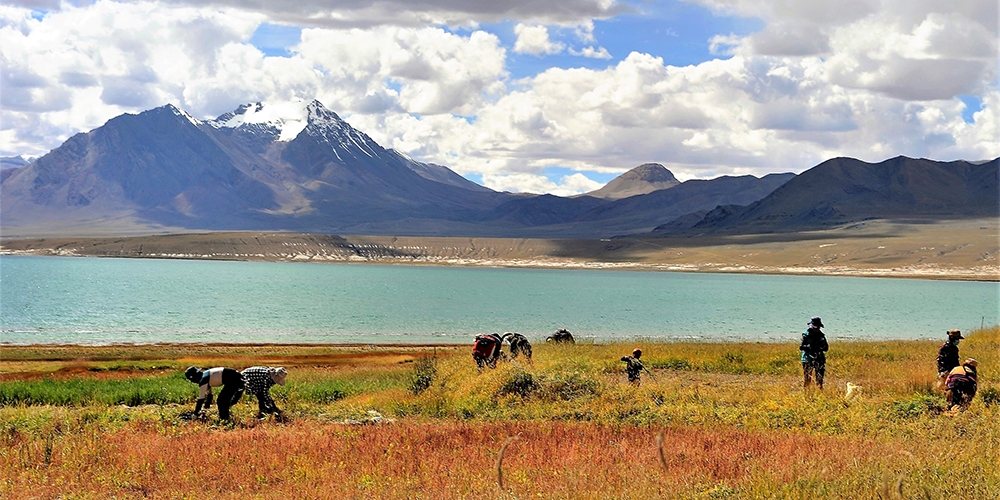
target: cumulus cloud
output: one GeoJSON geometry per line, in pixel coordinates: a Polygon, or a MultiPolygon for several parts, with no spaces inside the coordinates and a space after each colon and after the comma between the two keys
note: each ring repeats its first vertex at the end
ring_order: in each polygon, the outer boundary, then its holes
{"type": "Polygon", "coordinates": [[[611,59],[612,57],[610,53],[603,47],[596,48],[589,46],[578,51],[571,49],[568,51],[573,55],[598,59],[611,59]]]}
{"type": "Polygon", "coordinates": [[[514,29],[517,39],[513,48],[514,52],[536,55],[549,54],[556,54],[563,51],[565,45],[561,43],[555,43],[550,40],[547,27],[540,25],[533,25],[517,24],[514,29]]]}
{"type": "MultiPolygon", "coordinates": [[[[598,188],[586,172],[618,173],[648,161],[663,163],[682,179],[717,175],[801,171],[833,156],[851,156],[872,162],[898,155],[943,159],[985,159],[1000,156],[1000,93],[997,88],[996,6],[985,1],[957,0],[953,7],[932,0],[854,0],[848,6],[779,0],[702,0],[706,6],[764,19],[764,29],[747,37],[721,33],[704,43],[721,57],[681,68],[639,51],[597,68],[551,68],[512,82],[506,70],[508,51],[542,54],[555,48],[545,25],[571,29],[585,48],[558,48],[583,57],[610,57],[595,39],[593,26],[581,13],[596,8],[595,19],[618,8],[613,2],[560,3],[575,14],[551,25],[541,13],[559,10],[551,5],[507,4],[510,9],[536,12],[519,19],[518,45],[505,48],[498,36],[479,29],[451,31],[431,26],[435,4],[395,16],[426,16],[412,28],[372,21],[380,27],[340,29],[366,9],[387,10],[388,3],[346,5],[340,22],[310,22],[328,27],[305,29],[287,57],[267,57],[248,42],[261,22],[275,20],[243,9],[204,9],[148,3],[114,3],[106,0],[82,7],[68,7],[37,20],[29,10],[0,6],[1,154],[43,154],[73,134],[95,128],[112,117],[171,102],[201,118],[215,117],[245,102],[317,98],[380,143],[420,160],[445,165],[460,173],[481,175],[485,185],[500,190],[573,194],[598,188]],[[968,124],[963,117],[965,95],[980,97],[983,105],[968,124]],[[553,165],[577,171],[555,181],[542,174],[553,165]]],[[[489,20],[479,11],[503,7],[484,4],[459,7],[471,19],[489,20]]],[[[293,17],[318,6],[306,3],[293,17]]]]}
{"type": "Polygon", "coordinates": [[[947,99],[960,95],[982,92],[985,82],[995,82],[997,74],[997,55],[998,3],[967,0],[951,2],[888,0],[849,0],[845,2],[766,0],[691,0],[720,11],[761,18],[768,22],[764,30],[744,38],[720,35],[713,37],[710,48],[713,54],[755,56],[822,56],[830,59],[827,70],[830,84],[869,90],[900,99],[917,101],[947,99]]]}
{"type": "MultiPolygon", "coordinates": [[[[417,3],[405,0],[343,0],[331,3],[323,0],[278,0],[274,1],[212,0],[165,0],[169,4],[202,8],[207,10],[236,9],[260,14],[275,22],[299,26],[342,28],[369,28],[377,26],[396,26],[419,27],[431,25],[476,26],[482,23],[494,23],[509,19],[528,20],[541,23],[557,23],[568,24],[606,18],[629,10],[628,6],[612,0],[554,0],[543,2],[532,0],[473,0],[458,2],[450,0],[425,0],[417,3]]],[[[57,1],[34,0],[14,0],[6,3],[32,9],[59,10],[61,3],[57,1]]]]}
{"type": "MultiPolygon", "coordinates": [[[[311,61],[324,70],[327,104],[348,112],[364,108],[359,102],[376,93],[388,98],[387,83],[399,84],[398,96],[393,96],[401,109],[409,113],[430,114],[452,113],[471,116],[487,97],[504,92],[505,52],[496,36],[479,30],[466,37],[455,35],[438,28],[411,29],[388,27],[371,30],[335,30],[313,29],[302,31],[302,41],[295,49],[300,56],[311,61]]],[[[384,104],[389,105],[389,99],[381,99],[384,104]]]]}
{"type": "Polygon", "coordinates": [[[592,180],[581,173],[572,174],[560,177],[559,182],[555,182],[544,176],[535,174],[523,173],[515,173],[499,175],[483,175],[483,184],[497,191],[519,192],[541,194],[552,194],[558,196],[570,196],[599,189],[603,184],[592,180]]]}

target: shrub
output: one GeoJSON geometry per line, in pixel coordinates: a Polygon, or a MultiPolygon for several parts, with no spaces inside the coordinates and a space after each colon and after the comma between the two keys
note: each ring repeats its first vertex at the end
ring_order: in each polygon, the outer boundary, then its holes
{"type": "Polygon", "coordinates": [[[499,395],[503,396],[510,395],[517,395],[523,397],[528,396],[538,389],[538,385],[531,374],[521,369],[511,370],[500,388],[499,395]]]}
{"type": "Polygon", "coordinates": [[[1000,389],[991,387],[981,390],[979,393],[984,403],[987,407],[995,405],[1000,405],[1000,389]]]}
{"type": "Polygon", "coordinates": [[[915,418],[925,413],[940,413],[944,411],[944,400],[939,396],[934,396],[918,394],[906,400],[892,402],[892,411],[894,415],[900,418],[915,418]]]}
{"type": "Polygon", "coordinates": [[[687,371],[692,369],[691,363],[684,359],[678,358],[669,358],[665,360],[653,362],[650,366],[653,368],[674,370],[681,371],[687,371]]]}
{"type": "Polygon", "coordinates": [[[542,389],[543,396],[549,400],[569,400],[596,395],[600,393],[600,384],[595,380],[585,377],[578,372],[573,372],[568,374],[557,374],[549,378],[542,378],[540,382],[542,389]]]}
{"type": "Polygon", "coordinates": [[[415,362],[411,376],[409,388],[412,393],[418,396],[431,386],[437,374],[437,362],[436,357],[429,358],[427,357],[422,357],[415,362]]]}

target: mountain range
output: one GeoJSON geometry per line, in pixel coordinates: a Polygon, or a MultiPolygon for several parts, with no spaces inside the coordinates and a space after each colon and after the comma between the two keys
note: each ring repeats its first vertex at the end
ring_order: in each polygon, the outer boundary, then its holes
{"type": "Polygon", "coordinates": [[[380,145],[317,101],[279,104],[249,103],[213,120],[199,120],[171,105],[116,117],[94,130],[73,136],[51,152],[33,161],[5,158],[0,195],[0,228],[4,236],[116,235],[223,230],[262,230],[318,233],[435,236],[604,238],[622,235],[698,232],[791,231],[883,216],[971,217],[997,213],[997,160],[978,164],[897,158],[877,165],[844,158],[833,159],[797,176],[792,173],[680,181],[661,164],[641,164],[593,192],[571,197],[496,192],[466,179],[444,166],[420,162],[380,145]]]}
{"type": "Polygon", "coordinates": [[[913,159],[901,156],[873,164],[850,158],[837,158],[826,161],[792,179],[765,197],[744,206],[720,206],[709,212],[689,229],[694,232],[729,233],[781,232],[806,229],[821,229],[861,220],[876,219],[919,219],[924,220],[992,217],[1000,217],[1000,159],[984,162],[940,162],[924,159],[913,159]]]}

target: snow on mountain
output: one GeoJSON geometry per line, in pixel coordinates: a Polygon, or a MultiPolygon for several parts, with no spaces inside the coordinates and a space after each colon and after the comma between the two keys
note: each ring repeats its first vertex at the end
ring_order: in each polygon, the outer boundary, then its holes
{"type": "Polygon", "coordinates": [[[196,126],[200,126],[203,122],[183,110],[178,108],[171,104],[168,104],[164,106],[176,115],[186,118],[189,122],[196,126]]]}
{"type": "Polygon", "coordinates": [[[302,100],[276,103],[265,103],[261,102],[242,104],[234,111],[221,115],[217,119],[206,122],[212,126],[219,129],[249,129],[271,136],[273,140],[284,142],[291,141],[308,125],[309,115],[308,107],[312,105],[302,100]]]}
{"type": "Polygon", "coordinates": [[[356,156],[358,151],[371,158],[377,158],[386,151],[367,135],[359,131],[340,118],[336,113],[326,108],[318,100],[314,100],[306,106],[307,124],[304,130],[309,135],[329,144],[340,158],[338,151],[347,151],[356,156]]]}

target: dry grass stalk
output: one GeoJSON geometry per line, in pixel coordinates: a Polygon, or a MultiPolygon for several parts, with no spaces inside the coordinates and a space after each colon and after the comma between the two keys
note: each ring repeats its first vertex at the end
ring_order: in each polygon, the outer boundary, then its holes
{"type": "Polygon", "coordinates": [[[879,498],[882,500],[887,500],[890,498],[889,493],[889,477],[887,472],[883,477],[880,487],[879,494],[879,498]]]}
{"type": "Polygon", "coordinates": [[[505,491],[505,488],[503,480],[502,463],[507,447],[514,441],[521,439],[517,436],[513,436],[506,439],[499,452],[496,464],[497,483],[501,491],[505,491]]]}
{"type": "Polygon", "coordinates": [[[668,467],[665,458],[663,448],[664,434],[661,430],[656,437],[656,442],[659,460],[665,472],[668,472],[668,467]]]}

